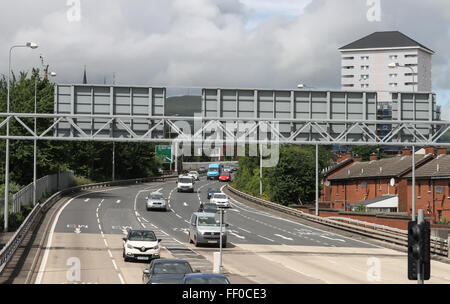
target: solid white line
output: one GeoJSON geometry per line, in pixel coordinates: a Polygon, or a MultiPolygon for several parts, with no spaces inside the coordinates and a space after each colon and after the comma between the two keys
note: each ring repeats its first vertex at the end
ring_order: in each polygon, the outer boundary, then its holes
{"type": "Polygon", "coordinates": [[[109,247],[106,239],[103,239],[104,242],[106,247],[109,247]]]}
{"type": "Polygon", "coordinates": [[[99,223],[98,227],[101,232],[102,230],[100,224],[99,223]]]}
{"type": "Polygon", "coordinates": [[[42,279],[48,258],[50,250],[52,243],[54,231],[57,223],[62,212],[74,199],[93,193],[103,192],[116,190],[121,188],[120,186],[119,188],[115,188],[103,190],[95,191],[78,195],[70,199],[58,212],[54,220],[48,237],[47,244],[45,249],[44,254],[39,270],[35,283],[36,284],[41,284],[42,279]]]}

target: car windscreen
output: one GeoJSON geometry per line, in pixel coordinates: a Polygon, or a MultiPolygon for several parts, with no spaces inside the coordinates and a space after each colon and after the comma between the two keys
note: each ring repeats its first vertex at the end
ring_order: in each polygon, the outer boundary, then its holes
{"type": "Polygon", "coordinates": [[[226,277],[193,277],[191,278],[186,278],[186,284],[230,284],[226,277]]]}
{"type": "Polygon", "coordinates": [[[204,212],[206,212],[210,211],[214,213],[217,211],[217,206],[216,204],[212,204],[208,203],[209,204],[203,204],[203,208],[204,212]]]}
{"type": "Polygon", "coordinates": [[[207,192],[211,193],[215,193],[220,192],[217,188],[211,188],[207,190],[209,191],[207,192]]]}
{"type": "Polygon", "coordinates": [[[214,197],[216,199],[227,199],[227,196],[223,194],[215,194],[214,197]]]}
{"type": "Polygon", "coordinates": [[[179,183],[192,183],[192,179],[188,178],[180,178],[179,181],[179,183]]]}
{"type": "Polygon", "coordinates": [[[220,175],[225,176],[230,176],[230,174],[228,173],[223,173],[220,175]]]}
{"type": "Polygon", "coordinates": [[[151,194],[150,198],[154,200],[163,200],[164,198],[162,194],[151,194]]]}
{"type": "Polygon", "coordinates": [[[209,168],[209,171],[212,172],[217,172],[220,170],[217,168],[209,168]]]}
{"type": "Polygon", "coordinates": [[[198,226],[208,226],[212,227],[215,226],[219,226],[219,225],[216,220],[215,217],[207,216],[199,216],[198,219],[198,226]]]}
{"type": "Polygon", "coordinates": [[[194,171],[190,171],[192,172],[189,172],[189,174],[195,175],[199,174],[198,173],[194,171]]]}
{"type": "Polygon", "coordinates": [[[154,274],[183,274],[192,273],[193,271],[190,265],[186,262],[187,263],[175,262],[168,262],[164,263],[159,263],[155,264],[153,271],[154,274]]]}
{"type": "Polygon", "coordinates": [[[157,240],[156,236],[153,231],[131,231],[128,237],[128,240],[133,241],[155,241],[157,240]]]}

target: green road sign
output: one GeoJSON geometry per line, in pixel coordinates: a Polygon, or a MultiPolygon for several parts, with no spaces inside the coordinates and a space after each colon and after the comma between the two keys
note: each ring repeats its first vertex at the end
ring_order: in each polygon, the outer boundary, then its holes
{"type": "Polygon", "coordinates": [[[157,145],[155,149],[156,157],[160,158],[161,159],[163,163],[171,163],[172,161],[172,146],[164,145],[157,145]]]}

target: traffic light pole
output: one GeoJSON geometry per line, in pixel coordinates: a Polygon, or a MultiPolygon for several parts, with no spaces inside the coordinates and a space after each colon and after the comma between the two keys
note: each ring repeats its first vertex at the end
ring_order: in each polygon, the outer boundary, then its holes
{"type": "MultiPolygon", "coordinates": [[[[417,274],[418,284],[424,284],[424,274],[423,263],[419,263],[418,267],[417,268],[417,274]]],[[[424,211],[425,210],[422,209],[418,210],[418,214],[417,221],[418,225],[422,225],[425,221],[424,216],[424,211]]]]}

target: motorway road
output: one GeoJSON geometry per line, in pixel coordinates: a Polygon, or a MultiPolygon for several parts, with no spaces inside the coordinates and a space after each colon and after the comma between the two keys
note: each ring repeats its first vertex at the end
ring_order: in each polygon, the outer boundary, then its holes
{"type": "MultiPolygon", "coordinates": [[[[212,186],[221,187],[221,182],[202,180],[195,184],[196,193],[177,193],[175,181],[136,185],[103,190],[80,195],[67,202],[57,215],[51,229],[45,249],[41,254],[37,270],[33,278],[35,283],[93,283],[120,284],[141,283],[143,270],[147,264],[140,262],[124,262],[122,257],[123,243],[122,238],[127,228],[151,228],[163,242],[162,258],[172,257],[187,259],[195,269],[212,273],[212,255],[219,249],[214,247],[196,247],[188,242],[188,224],[191,214],[197,210],[201,201],[207,201],[207,189],[212,186]],[[169,199],[170,212],[145,211],[145,198],[150,192],[159,190],[169,199]]],[[[407,260],[405,253],[380,247],[344,236],[321,230],[256,209],[232,199],[232,209],[227,211],[226,220],[229,225],[229,246],[224,249],[223,266],[232,283],[302,284],[317,283],[408,283],[406,271],[407,260]]],[[[432,261],[432,283],[450,283],[450,265],[432,261]]]]}

